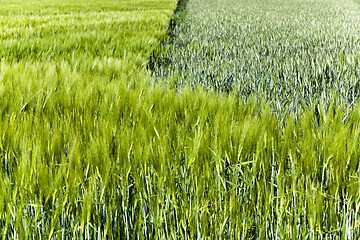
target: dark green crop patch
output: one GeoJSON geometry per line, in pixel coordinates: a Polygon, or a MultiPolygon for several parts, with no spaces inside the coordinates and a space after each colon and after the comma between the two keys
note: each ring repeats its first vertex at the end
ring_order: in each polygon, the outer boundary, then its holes
{"type": "Polygon", "coordinates": [[[172,82],[179,88],[186,85],[196,88],[199,84],[207,89],[211,89],[228,93],[233,92],[242,98],[247,98],[251,95],[255,95],[260,99],[264,98],[267,102],[271,103],[276,113],[281,115],[285,113],[301,111],[312,103],[324,102],[328,105],[330,100],[336,95],[339,102],[349,105],[354,104],[360,96],[359,87],[359,25],[359,5],[351,1],[299,1],[295,0],[281,1],[216,1],[199,1],[189,1],[186,18],[177,25],[172,35],[176,36],[163,44],[163,50],[156,54],[157,64],[153,71],[156,78],[172,82]]]}

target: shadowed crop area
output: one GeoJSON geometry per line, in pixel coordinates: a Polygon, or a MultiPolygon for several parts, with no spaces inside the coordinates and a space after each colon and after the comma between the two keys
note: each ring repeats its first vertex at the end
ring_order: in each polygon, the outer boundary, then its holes
{"type": "Polygon", "coordinates": [[[174,0],[120,0],[60,1],[0,0],[0,239],[359,239],[360,179],[360,106],[357,102],[358,64],[358,4],[350,0],[338,1],[326,0],[300,1],[295,0],[217,1],[190,0],[181,2],[181,8],[174,0]]]}

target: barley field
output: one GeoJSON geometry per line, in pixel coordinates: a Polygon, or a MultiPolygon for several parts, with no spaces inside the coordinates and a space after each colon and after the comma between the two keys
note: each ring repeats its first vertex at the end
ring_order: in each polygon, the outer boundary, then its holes
{"type": "Polygon", "coordinates": [[[360,21],[359,2],[352,0],[237,0],[90,0],[64,1],[32,0],[0,0],[0,239],[358,239],[360,235],[360,186],[359,171],[360,147],[359,63],[360,21]]]}
{"type": "Polygon", "coordinates": [[[273,0],[269,1],[259,0],[252,1],[244,0],[210,1],[189,0],[186,17],[183,24],[179,24],[173,33],[173,37],[166,41],[159,53],[152,59],[156,67],[153,74],[158,78],[172,76],[170,83],[178,87],[188,84],[195,87],[200,84],[207,89],[226,92],[235,92],[244,99],[255,94],[259,99],[264,98],[273,105],[274,111],[278,114],[301,111],[302,107],[323,102],[328,104],[335,96],[340,103],[353,105],[359,97],[359,69],[360,47],[359,42],[360,32],[359,27],[360,23],[359,4],[352,1],[312,0],[273,0]]]}

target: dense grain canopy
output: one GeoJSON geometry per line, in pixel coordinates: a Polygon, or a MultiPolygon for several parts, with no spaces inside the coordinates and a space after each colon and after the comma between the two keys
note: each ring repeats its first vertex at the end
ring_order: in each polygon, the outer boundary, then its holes
{"type": "Polygon", "coordinates": [[[277,0],[267,1],[229,0],[225,1],[217,0],[204,1],[200,0],[189,1],[188,8],[183,24],[178,24],[174,33],[174,37],[164,44],[164,50],[157,55],[158,66],[155,70],[155,75],[159,78],[171,76],[176,86],[180,87],[186,84],[193,86],[200,84],[209,89],[228,92],[234,91],[240,96],[245,98],[254,94],[271,102],[276,113],[296,112],[304,106],[321,101],[328,102],[336,95],[339,101],[353,104],[360,96],[359,70],[360,50],[360,9],[359,4],[353,1],[321,0],[277,0]]]}
{"type": "Polygon", "coordinates": [[[170,26],[174,31],[166,35],[171,16],[176,6],[176,0],[88,0],[72,1],[0,0],[0,239],[355,239],[360,237],[360,168],[360,106],[357,102],[359,92],[359,4],[351,0],[255,0],[193,0],[183,1],[170,26]]]}
{"type": "Polygon", "coordinates": [[[125,160],[119,147],[129,150],[129,133],[126,122],[130,119],[146,78],[144,70],[151,52],[165,35],[172,14],[176,6],[176,1],[170,0],[106,0],[48,1],[16,0],[1,0],[0,5],[0,161],[0,234],[2,239],[79,238],[123,238],[125,234],[122,216],[122,195],[130,184],[125,176],[130,168],[119,163],[125,160]]]}

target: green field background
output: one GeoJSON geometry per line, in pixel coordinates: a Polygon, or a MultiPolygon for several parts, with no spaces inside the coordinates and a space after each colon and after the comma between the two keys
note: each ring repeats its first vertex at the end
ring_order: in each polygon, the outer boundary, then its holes
{"type": "Polygon", "coordinates": [[[156,0],[22,1],[0,0],[0,239],[330,239],[357,239],[359,235],[359,209],[360,107],[358,102],[360,14],[358,3],[348,0],[293,0],[221,1],[185,0],[176,13],[177,1],[156,0]]]}

